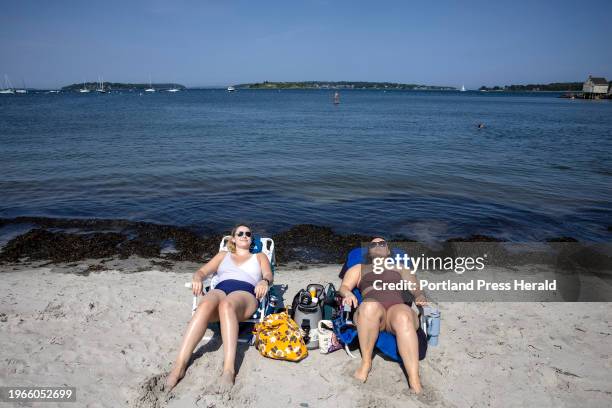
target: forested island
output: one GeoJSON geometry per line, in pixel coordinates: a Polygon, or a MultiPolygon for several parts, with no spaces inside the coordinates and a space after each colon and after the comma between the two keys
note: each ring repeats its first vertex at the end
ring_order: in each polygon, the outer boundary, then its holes
{"type": "MultiPolygon", "coordinates": [[[[183,85],[174,83],[155,83],[151,84],[139,83],[130,83],[108,82],[103,82],[103,88],[106,90],[143,90],[151,87],[157,90],[174,89],[172,88],[183,90],[187,88],[183,85]]],[[[84,83],[75,83],[61,88],[62,91],[77,91],[81,89],[95,90],[100,88],[100,82],[86,82],[84,83]]]]}
{"type": "Polygon", "coordinates": [[[478,89],[481,91],[554,91],[558,92],[571,91],[582,91],[583,82],[569,82],[565,83],[560,83],[538,84],[516,85],[497,86],[491,87],[482,86],[478,89]]]}
{"type": "Polygon", "coordinates": [[[235,85],[234,88],[251,89],[387,89],[410,90],[457,90],[454,87],[411,84],[388,82],[364,82],[360,81],[356,82],[350,81],[313,81],[291,82],[275,82],[266,81],[258,83],[248,83],[235,85]]]}

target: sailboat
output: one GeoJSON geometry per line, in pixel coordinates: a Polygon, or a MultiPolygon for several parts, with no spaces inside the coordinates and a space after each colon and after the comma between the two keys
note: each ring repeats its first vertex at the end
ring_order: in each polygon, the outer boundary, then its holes
{"type": "Polygon", "coordinates": [[[0,90],[0,94],[13,94],[15,93],[9,80],[7,75],[5,73],[4,77],[5,81],[4,88],[0,90]]]}
{"type": "Polygon", "coordinates": [[[22,77],[22,83],[23,87],[21,89],[17,89],[16,88],[15,93],[20,94],[27,94],[27,89],[25,85],[25,81],[22,77]]]}
{"type": "Polygon", "coordinates": [[[96,88],[96,92],[101,93],[108,93],[106,92],[108,91],[104,90],[104,86],[103,77],[101,81],[99,76],[98,81],[99,86],[97,90],[96,88]]]}
{"type": "Polygon", "coordinates": [[[178,92],[181,90],[175,86],[177,85],[175,84],[170,84],[171,87],[165,91],[173,93],[178,92]]]}
{"type": "Polygon", "coordinates": [[[83,83],[83,88],[79,89],[79,93],[89,93],[90,91],[85,85],[85,80],[83,83]]]}
{"type": "Polygon", "coordinates": [[[150,88],[145,89],[145,92],[156,92],[156,91],[152,86],[151,78],[150,76],[149,87],[150,88]]]}
{"type": "Polygon", "coordinates": [[[235,91],[235,87],[231,86],[228,86],[227,89],[228,92],[233,92],[235,91]]]}
{"type": "Polygon", "coordinates": [[[466,89],[464,85],[463,84],[460,90],[462,92],[466,92],[466,89]]]}

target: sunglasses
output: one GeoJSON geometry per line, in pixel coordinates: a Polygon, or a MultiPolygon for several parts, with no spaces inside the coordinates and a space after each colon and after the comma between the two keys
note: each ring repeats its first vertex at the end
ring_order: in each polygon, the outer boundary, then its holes
{"type": "Polygon", "coordinates": [[[253,234],[249,231],[240,231],[236,233],[236,236],[241,237],[244,235],[247,237],[251,237],[252,235],[253,234]]]}
{"type": "Polygon", "coordinates": [[[368,246],[370,247],[368,248],[384,247],[388,246],[386,241],[378,241],[376,242],[370,242],[368,246]]]}

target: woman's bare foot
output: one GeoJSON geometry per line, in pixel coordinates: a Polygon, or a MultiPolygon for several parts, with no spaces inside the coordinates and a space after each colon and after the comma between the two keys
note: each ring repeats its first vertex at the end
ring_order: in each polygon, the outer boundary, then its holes
{"type": "Polygon", "coordinates": [[[409,379],[409,385],[412,392],[418,395],[422,393],[423,389],[419,379],[418,377],[413,380],[409,379]]]}
{"type": "Polygon", "coordinates": [[[231,371],[224,370],[221,375],[219,379],[219,393],[224,393],[229,391],[233,387],[235,379],[235,373],[231,371]]]}
{"type": "Polygon", "coordinates": [[[355,372],[353,376],[358,380],[364,383],[366,382],[368,376],[371,369],[371,362],[367,363],[367,362],[362,361],[361,365],[355,372]]]}
{"type": "Polygon", "coordinates": [[[171,391],[176,385],[184,376],[186,371],[186,365],[182,365],[175,366],[167,377],[165,384],[165,391],[171,391]]]}

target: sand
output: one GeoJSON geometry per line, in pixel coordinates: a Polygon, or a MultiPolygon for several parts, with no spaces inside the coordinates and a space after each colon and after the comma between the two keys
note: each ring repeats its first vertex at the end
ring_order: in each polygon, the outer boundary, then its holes
{"type": "MultiPolygon", "coordinates": [[[[359,364],[341,350],[325,356],[314,350],[303,362],[294,363],[271,360],[260,356],[253,347],[240,346],[237,359],[238,371],[235,385],[229,393],[217,394],[216,385],[222,362],[221,343],[214,339],[199,345],[185,377],[171,393],[164,393],[161,387],[175,357],[191,313],[191,294],[183,285],[199,265],[194,263],[154,264],[148,259],[132,258],[102,263],[94,259],[67,265],[4,265],[0,267],[0,361],[0,386],[76,386],[78,407],[247,407],[272,406],[307,407],[571,407],[612,407],[612,384],[609,379],[612,368],[612,311],[609,303],[482,303],[439,303],[442,319],[440,346],[429,348],[427,357],[421,364],[421,375],[426,392],[418,397],[411,394],[399,364],[376,356],[368,383],[358,384],[350,377],[359,364]]],[[[301,269],[295,266],[278,268],[275,283],[290,285],[284,299],[289,302],[295,292],[309,283],[337,282],[338,265],[326,265],[301,269]]],[[[69,406],[50,403],[33,403],[25,406],[69,406]]]]}

